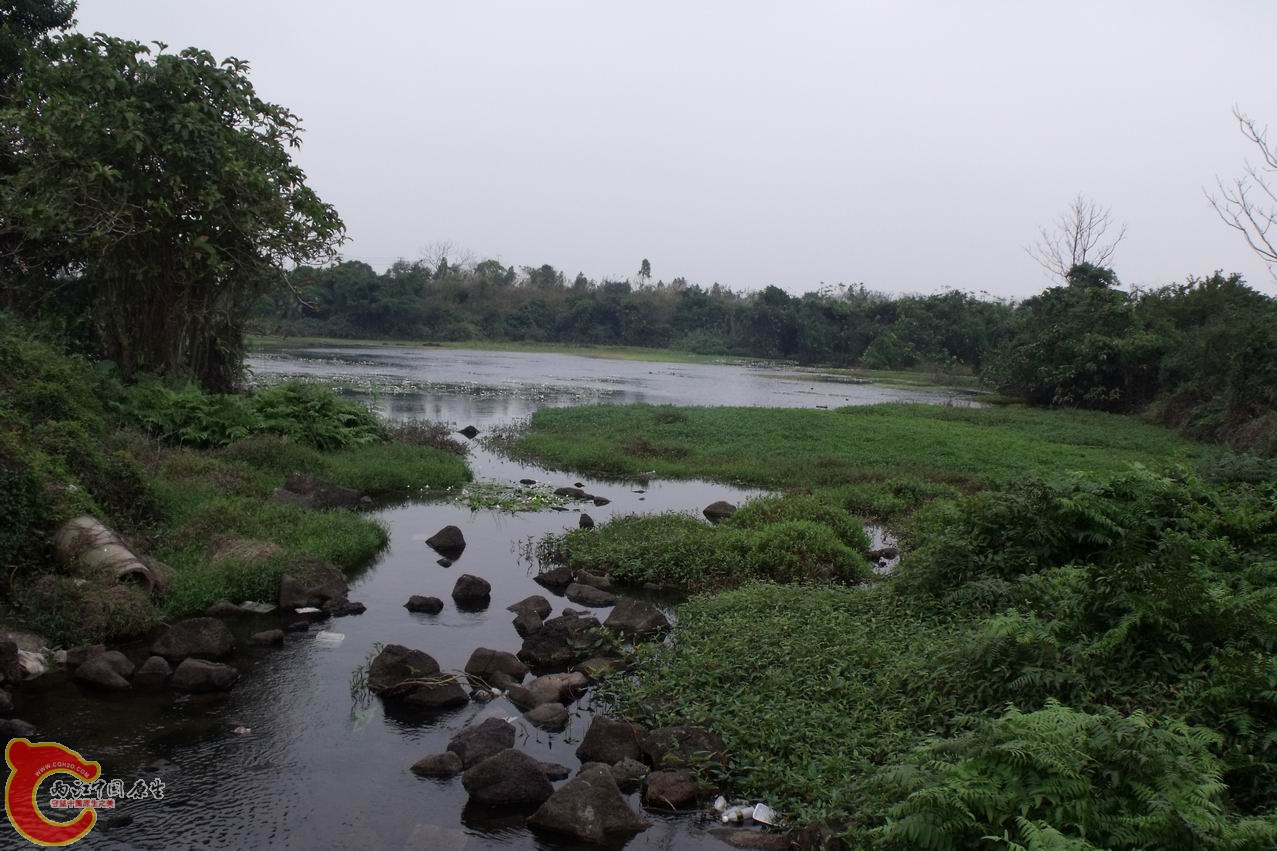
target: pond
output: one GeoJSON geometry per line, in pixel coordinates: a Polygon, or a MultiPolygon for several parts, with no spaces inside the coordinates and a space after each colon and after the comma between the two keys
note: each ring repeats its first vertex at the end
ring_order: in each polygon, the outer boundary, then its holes
{"type": "MultiPolygon", "coordinates": [[[[407,769],[424,755],[442,751],[453,734],[488,717],[516,717],[521,714],[504,698],[427,719],[386,715],[379,700],[364,703],[351,696],[351,677],[378,644],[396,643],[427,651],[447,670],[460,670],[477,646],[516,652],[521,644],[505,607],[532,594],[545,594],[558,613],[566,602],[532,582],[535,567],[520,554],[524,541],[577,526],[577,512],[510,513],[475,511],[447,500],[390,506],[376,512],[390,531],[390,547],[351,580],[350,599],[366,604],[366,614],[335,619],[308,632],[290,634],[283,648],[251,648],[244,641],[231,660],[243,678],[223,695],[176,697],[172,694],[85,693],[60,673],[43,676],[23,688],[22,716],[39,727],[39,739],[63,742],[102,764],[105,779],[162,779],[163,800],[125,803],[118,811],[132,822],[112,829],[103,822],[81,844],[84,848],[221,848],[564,849],[578,846],[528,832],[520,814],[469,809],[460,781],[417,778],[407,769]],[[491,605],[482,612],[460,612],[449,597],[460,573],[479,575],[492,583],[491,605]],[[450,568],[441,567],[424,539],[448,523],[461,527],[469,545],[450,568]],[[436,616],[408,613],[402,604],[413,594],[440,597],[447,605],[436,616]],[[322,628],[345,636],[336,644],[314,639],[322,628]]],[[[543,405],[635,402],[827,407],[895,401],[969,404],[954,393],[826,381],[813,373],[745,365],[688,365],[593,359],[568,355],[416,349],[319,348],[259,352],[249,362],[259,379],[293,376],[336,381],[390,418],[428,418],[488,430],[515,422],[543,405]]],[[[742,502],[751,492],[703,481],[613,482],[551,472],[501,458],[478,441],[469,458],[477,479],[507,481],[532,478],[557,485],[577,483],[612,502],[587,511],[598,522],[618,513],[673,510],[696,512],[717,499],[742,502]]],[[[574,706],[568,730],[550,735],[519,720],[519,748],[538,758],[577,768],[574,750],[590,719],[589,699],[574,706]]],[[[654,826],[624,844],[631,849],[689,849],[719,844],[703,834],[712,821],[647,813],[654,826]]],[[[253,615],[233,625],[238,638],[278,625],[278,615],[253,615]]],[[[148,653],[141,645],[121,648],[139,663],[148,653]]]]}

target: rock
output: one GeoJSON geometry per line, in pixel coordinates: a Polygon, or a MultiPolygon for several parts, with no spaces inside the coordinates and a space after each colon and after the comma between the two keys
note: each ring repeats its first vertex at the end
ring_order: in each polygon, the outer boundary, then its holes
{"type": "Polygon", "coordinates": [[[352,601],[344,601],[336,606],[332,611],[332,617],[338,617],[353,616],[363,614],[366,610],[366,606],[362,602],[352,601]]]}
{"type": "Polygon", "coordinates": [[[584,487],[584,484],[581,482],[575,482],[574,486],[579,489],[584,487]]]}
{"type": "Polygon", "coordinates": [[[359,491],[324,481],[302,473],[292,473],[287,476],[284,486],[274,493],[277,501],[318,509],[349,508],[357,506],[360,502],[361,495],[359,491]]]}
{"type": "Polygon", "coordinates": [[[419,776],[438,778],[450,778],[462,772],[463,766],[461,759],[456,753],[450,751],[427,756],[419,760],[411,766],[411,771],[419,776]]]}
{"type": "Polygon", "coordinates": [[[288,575],[282,575],[280,581],[278,600],[278,604],[281,609],[292,610],[309,606],[309,595],[305,586],[298,580],[288,575]]]}
{"type": "Polygon", "coordinates": [[[157,689],[163,687],[167,682],[172,673],[172,669],[168,662],[161,656],[149,656],[137,670],[133,676],[132,683],[134,687],[141,689],[157,689]]]}
{"type": "Polygon", "coordinates": [[[404,606],[408,611],[416,613],[437,614],[442,610],[444,605],[442,601],[437,598],[418,595],[412,595],[404,606]]]}
{"type": "Polygon", "coordinates": [[[490,599],[491,586],[485,579],[468,574],[463,574],[457,581],[452,591],[451,596],[459,607],[474,608],[486,607],[490,599]]]}
{"type": "Polygon", "coordinates": [[[517,614],[522,614],[526,612],[533,612],[543,619],[548,618],[552,610],[551,605],[546,598],[540,595],[532,595],[522,600],[507,607],[507,611],[513,612],[517,614]]]}
{"type": "Polygon", "coordinates": [[[556,591],[561,591],[574,582],[572,570],[566,566],[560,566],[539,573],[533,580],[544,587],[556,591]]]}
{"type": "Polygon", "coordinates": [[[366,508],[371,507],[374,503],[373,499],[367,495],[362,495],[359,501],[361,506],[366,508]]]}
{"type": "Polygon", "coordinates": [[[14,710],[14,706],[11,692],[5,689],[0,688],[0,715],[10,715],[14,710]]]}
{"type": "Polygon", "coordinates": [[[551,702],[540,705],[526,713],[524,717],[530,723],[540,728],[551,731],[561,731],[566,728],[569,720],[569,713],[563,705],[556,702],[551,702]]]}
{"type": "Polygon", "coordinates": [[[480,432],[474,425],[469,425],[459,430],[459,433],[469,439],[474,439],[480,432]]]}
{"type": "Polygon", "coordinates": [[[503,673],[512,678],[517,682],[521,682],[529,672],[527,666],[512,653],[484,648],[478,648],[472,654],[464,668],[466,674],[485,678],[491,673],[503,673]]]}
{"type": "Polygon", "coordinates": [[[464,771],[462,783],[472,802],[487,805],[500,805],[505,806],[539,804],[545,801],[555,792],[537,760],[517,750],[505,749],[464,771]]]}
{"type": "Polygon", "coordinates": [[[18,643],[9,637],[0,638],[0,682],[17,683],[23,679],[18,643]]]}
{"type": "Polygon", "coordinates": [[[561,615],[565,617],[593,617],[588,610],[580,610],[566,607],[561,610],[561,615]]]}
{"type": "Polygon", "coordinates": [[[638,790],[649,773],[648,767],[638,760],[627,758],[610,766],[613,776],[619,788],[624,792],[632,792],[638,790]]]}
{"type": "MultiPolygon", "coordinates": [[[[778,833],[772,833],[746,829],[718,828],[709,831],[710,835],[731,847],[741,849],[753,849],[757,851],[789,851],[794,845],[786,835],[778,833]]],[[[802,847],[835,847],[822,844],[802,847]]]]}
{"type": "Polygon", "coordinates": [[[650,763],[657,768],[698,765],[708,759],[716,761],[726,767],[727,757],[724,744],[718,735],[702,727],[684,725],[653,729],[642,736],[640,747],[650,763]]]}
{"type": "Polygon", "coordinates": [[[234,638],[226,624],[216,618],[198,617],[176,622],[168,627],[153,643],[150,653],[162,656],[171,662],[179,662],[189,657],[204,659],[219,659],[230,653],[234,646],[234,638]]]}
{"type": "Polygon", "coordinates": [[[507,691],[512,688],[521,687],[520,685],[522,678],[518,680],[506,674],[499,672],[494,672],[489,674],[484,678],[488,685],[503,691],[507,691]]]}
{"type": "Polygon", "coordinates": [[[524,478],[519,480],[519,483],[526,486],[537,485],[537,480],[529,478],[524,478]]]}
{"type": "Polygon", "coordinates": [[[704,516],[712,522],[718,522],[736,513],[737,507],[732,503],[720,500],[713,503],[706,507],[703,511],[704,516]]]}
{"type": "Polygon", "coordinates": [[[596,575],[583,570],[575,572],[575,583],[585,585],[609,592],[612,588],[610,579],[604,575],[596,575]]]}
{"type": "Polygon", "coordinates": [[[523,639],[538,632],[541,628],[543,624],[542,617],[535,612],[529,611],[520,614],[514,619],[513,624],[517,634],[523,639]]]}
{"type": "Polygon", "coordinates": [[[693,772],[685,769],[655,771],[648,775],[643,791],[643,801],[646,806],[656,809],[685,810],[696,806],[700,793],[700,787],[693,772]]]}
{"type": "Polygon", "coordinates": [[[665,615],[655,606],[649,603],[632,599],[621,599],[602,624],[607,628],[626,636],[644,636],[658,633],[669,628],[670,624],[665,615]]]}
{"type": "Polygon", "coordinates": [[[449,568],[454,564],[453,560],[445,557],[441,557],[435,563],[444,568],[449,568]]]}
{"type": "Polygon", "coordinates": [[[557,763],[541,761],[540,765],[543,772],[549,780],[554,781],[564,780],[571,776],[571,769],[564,765],[557,763]]]}
{"type": "Polygon", "coordinates": [[[610,834],[640,832],[651,825],[631,809],[621,794],[608,766],[585,766],[577,775],[549,797],[528,820],[528,825],[533,828],[565,835],[587,842],[598,844],[607,844],[610,834]]]}
{"type": "Polygon", "coordinates": [[[11,739],[20,737],[30,739],[35,737],[37,729],[34,725],[20,719],[2,719],[0,723],[0,741],[7,741],[11,739]]]}
{"type": "Polygon", "coordinates": [[[126,679],[132,676],[135,670],[134,664],[121,651],[108,651],[100,657],[106,660],[115,671],[122,677],[126,679]]]}
{"type": "Polygon", "coordinates": [[[119,673],[107,658],[105,654],[91,658],[77,667],[73,675],[75,680],[91,687],[104,690],[122,691],[131,688],[128,680],[119,673]]]}
{"type": "Polygon", "coordinates": [[[566,588],[565,595],[569,600],[580,605],[592,607],[604,607],[614,605],[618,600],[613,595],[598,588],[578,583],[574,583],[566,588]]]}
{"type": "Polygon", "coordinates": [[[466,547],[466,542],[462,532],[456,525],[447,525],[426,540],[426,544],[444,556],[450,558],[457,558],[466,547]]]}
{"type": "Polygon", "coordinates": [[[589,514],[582,513],[579,518],[579,528],[584,529],[591,529],[595,527],[595,522],[589,514]]]}
{"type": "Polygon", "coordinates": [[[441,674],[438,663],[426,653],[395,644],[385,646],[369,667],[367,682],[369,691],[386,699],[397,700],[415,707],[434,710],[462,706],[469,702],[468,695],[454,676],[441,674]]]}
{"type": "Polygon", "coordinates": [[[586,660],[574,666],[572,670],[582,674],[590,681],[597,681],[609,674],[622,668],[623,664],[621,660],[608,657],[597,656],[586,660]]]}
{"type": "Polygon", "coordinates": [[[525,638],[518,657],[533,669],[544,671],[566,670],[574,664],[596,654],[600,641],[594,631],[601,626],[595,618],[564,615],[544,621],[541,630],[525,638]]]}
{"type": "Polygon", "coordinates": [[[208,607],[205,612],[205,616],[210,617],[228,619],[239,617],[243,612],[238,606],[226,600],[221,600],[208,607]]]}
{"type": "Polygon", "coordinates": [[[172,687],[180,691],[198,692],[221,691],[231,688],[239,677],[238,671],[231,666],[192,657],[188,657],[181,662],[173,673],[170,682],[172,687]]]}
{"type": "Polygon", "coordinates": [[[584,693],[588,685],[588,678],[582,673],[552,673],[538,677],[528,684],[528,689],[537,705],[548,702],[570,703],[584,693]]]}
{"type": "Polygon", "coordinates": [[[603,497],[599,496],[595,496],[593,500],[593,504],[598,507],[606,506],[610,503],[610,499],[603,497]]]}
{"type": "Polygon", "coordinates": [[[558,487],[554,492],[554,496],[564,497],[581,500],[593,498],[581,488],[576,486],[570,487],[558,487]]]}
{"type": "Polygon", "coordinates": [[[81,664],[88,659],[94,656],[104,654],[106,651],[105,645],[100,644],[88,645],[70,649],[66,652],[65,666],[68,671],[72,672],[81,664]]]}
{"type": "Polygon", "coordinates": [[[597,714],[592,720],[584,737],[576,752],[577,757],[583,762],[599,762],[611,765],[628,758],[637,760],[641,758],[640,739],[643,735],[643,728],[625,721],[617,720],[597,714]]]}
{"type": "Polygon", "coordinates": [[[276,646],[283,645],[285,636],[283,630],[279,629],[272,629],[253,634],[250,638],[250,643],[260,646],[276,646]]]}
{"type": "Polygon", "coordinates": [[[286,632],[303,632],[309,630],[309,621],[304,619],[288,623],[282,628],[286,632]]]}

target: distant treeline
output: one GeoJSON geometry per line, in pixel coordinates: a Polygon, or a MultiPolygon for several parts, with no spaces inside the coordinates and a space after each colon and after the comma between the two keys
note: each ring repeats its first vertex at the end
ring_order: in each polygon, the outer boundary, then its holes
{"type": "Polygon", "coordinates": [[[1198,437],[1219,440],[1265,455],[1277,454],[1277,300],[1247,286],[1239,276],[1219,274],[1155,289],[1131,292],[1121,290],[1113,271],[1081,263],[1070,272],[1067,281],[1019,304],[950,290],[942,294],[889,296],[858,285],[828,287],[796,297],[775,286],[745,294],[716,285],[706,288],[677,278],[670,282],[569,280],[552,266],[513,268],[492,260],[465,266],[437,264],[398,262],[382,274],[360,261],[297,269],[290,274],[291,292],[276,290],[258,304],[254,327],[264,333],[436,341],[484,340],[667,347],[699,353],[782,359],[830,365],[975,373],[1000,392],[1042,405],[1063,405],[1127,412],[1140,410],[1198,437]]]}

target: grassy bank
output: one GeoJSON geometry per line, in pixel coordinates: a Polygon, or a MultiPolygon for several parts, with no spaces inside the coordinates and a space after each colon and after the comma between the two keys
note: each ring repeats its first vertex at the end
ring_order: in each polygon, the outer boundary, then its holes
{"type": "Polygon", "coordinates": [[[722,356],[706,355],[673,349],[632,346],[580,345],[530,342],[490,341],[425,342],[377,339],[358,339],[302,336],[292,337],[276,337],[261,335],[250,335],[249,342],[253,348],[261,349],[314,346],[337,347],[353,347],[434,348],[454,350],[564,354],[591,358],[678,363],[719,363],[732,359],[722,356]]]}
{"type": "Polygon", "coordinates": [[[199,612],[216,600],[272,599],[282,572],[306,573],[326,564],[346,571],[367,563],[386,544],[386,532],[373,518],[354,510],[318,510],[273,499],[289,473],[299,472],[373,496],[393,497],[425,487],[447,487],[470,480],[469,470],[443,430],[421,427],[388,430],[372,413],[316,386],[287,385],[240,396],[210,396],[193,389],[153,383],[124,387],[108,369],[69,355],[0,314],[0,504],[7,520],[0,532],[0,561],[8,567],[0,591],[3,620],[41,633],[55,645],[114,638],[145,631],[160,620],[199,612]],[[114,577],[84,573],[82,566],[59,563],[52,540],[61,522],[82,514],[93,515],[125,539],[135,553],[172,569],[168,591],[158,596],[114,584],[114,577]]]}
{"type": "Polygon", "coordinates": [[[905,404],[886,404],[835,410],[677,407],[638,405],[540,409],[526,429],[502,440],[502,447],[513,455],[555,467],[621,477],[650,476],[711,479],[770,488],[819,488],[857,514],[885,519],[906,513],[934,497],[952,495],[1030,476],[1060,476],[1074,471],[1117,472],[1132,463],[1197,462],[1216,452],[1133,418],[1085,411],[1033,409],[1019,406],[977,409],[905,404]]]}

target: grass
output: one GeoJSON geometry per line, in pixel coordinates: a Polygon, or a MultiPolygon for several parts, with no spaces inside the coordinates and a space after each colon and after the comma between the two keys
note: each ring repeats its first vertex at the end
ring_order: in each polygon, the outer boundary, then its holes
{"type": "Polygon", "coordinates": [[[707,355],[673,349],[635,346],[585,345],[521,341],[459,341],[441,342],[319,337],[275,337],[251,334],[248,339],[250,347],[263,349],[306,346],[381,348],[437,348],[478,351],[541,353],[565,354],[593,358],[676,363],[720,363],[734,358],[715,355],[707,355]]]}
{"type": "Polygon", "coordinates": [[[769,488],[813,488],[827,491],[855,513],[886,519],[906,514],[929,500],[1035,475],[1053,477],[1076,471],[1117,472],[1134,463],[1197,462],[1219,453],[1137,419],[1088,411],[1039,410],[1018,406],[976,409],[915,404],[886,404],[833,410],[607,405],[541,409],[533,415],[526,429],[500,439],[500,448],[514,456],[558,468],[605,476],[649,476],[710,479],[769,488]]]}

